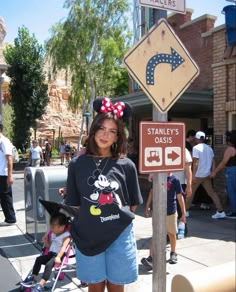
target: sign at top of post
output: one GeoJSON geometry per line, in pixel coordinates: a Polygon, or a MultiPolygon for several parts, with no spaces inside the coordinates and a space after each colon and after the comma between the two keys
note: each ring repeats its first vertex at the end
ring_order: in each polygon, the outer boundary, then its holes
{"type": "Polygon", "coordinates": [[[186,12],[185,0],[139,0],[140,5],[142,6],[146,6],[152,8],[160,9],[164,10],[168,10],[180,13],[185,14],[186,12]]]}
{"type": "Polygon", "coordinates": [[[171,28],[165,19],[161,19],[158,24],[153,26],[153,28],[144,35],[124,56],[123,63],[132,77],[139,85],[159,111],[163,113],[168,111],[199,74],[199,69],[184,46],[171,28]]]}

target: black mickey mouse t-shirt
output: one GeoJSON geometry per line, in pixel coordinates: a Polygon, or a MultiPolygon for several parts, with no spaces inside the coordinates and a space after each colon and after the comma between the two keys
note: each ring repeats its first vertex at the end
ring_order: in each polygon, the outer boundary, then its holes
{"type": "Polygon", "coordinates": [[[142,204],[143,202],[139,186],[136,168],[133,162],[128,158],[124,158],[116,160],[108,157],[102,159],[98,166],[94,157],[85,154],[72,160],[68,168],[67,191],[66,204],[73,206],[80,206],[79,215],[74,218],[71,229],[71,233],[77,247],[83,254],[90,256],[98,254],[106,250],[109,245],[114,242],[126,227],[132,222],[134,215],[130,210],[130,206],[142,204]]]}

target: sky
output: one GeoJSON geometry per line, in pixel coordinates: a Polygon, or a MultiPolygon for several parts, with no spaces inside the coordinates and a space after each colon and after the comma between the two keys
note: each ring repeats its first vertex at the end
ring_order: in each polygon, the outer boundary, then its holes
{"type": "MultiPolygon", "coordinates": [[[[0,15],[4,20],[7,30],[7,34],[4,41],[13,43],[15,38],[18,36],[18,28],[20,28],[24,25],[29,31],[30,35],[34,34],[39,43],[43,44],[45,40],[49,39],[51,35],[50,30],[51,27],[58,22],[66,18],[68,14],[68,10],[63,7],[65,0],[0,0],[0,15]]],[[[210,14],[218,17],[215,26],[219,26],[225,22],[225,16],[221,12],[223,8],[228,5],[232,5],[233,3],[226,0],[186,0],[186,7],[194,10],[192,17],[192,20],[204,14],[210,14]]],[[[185,1],[183,0],[175,0],[178,1],[185,1]]]]}

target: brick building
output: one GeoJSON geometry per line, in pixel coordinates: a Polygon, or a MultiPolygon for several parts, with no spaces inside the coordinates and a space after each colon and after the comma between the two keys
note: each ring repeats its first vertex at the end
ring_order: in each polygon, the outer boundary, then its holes
{"type": "MultiPolygon", "coordinates": [[[[212,143],[215,151],[217,164],[221,160],[225,147],[224,134],[226,130],[236,129],[236,46],[230,46],[227,44],[226,29],[225,25],[214,28],[216,17],[209,15],[204,15],[191,21],[192,10],[188,9],[186,15],[176,14],[170,15],[168,21],[184,44],[187,49],[200,68],[200,76],[191,84],[190,88],[194,90],[196,89],[203,90],[205,89],[213,91],[213,106],[212,143]]],[[[215,188],[223,195],[225,191],[224,176],[222,171],[218,177],[214,181],[215,188]]]]}

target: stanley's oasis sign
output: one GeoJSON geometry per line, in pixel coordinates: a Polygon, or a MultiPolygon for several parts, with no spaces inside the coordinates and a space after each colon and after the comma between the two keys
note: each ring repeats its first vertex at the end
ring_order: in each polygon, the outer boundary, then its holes
{"type": "Polygon", "coordinates": [[[185,149],[185,125],[182,123],[156,122],[141,122],[139,132],[140,141],[139,160],[139,169],[140,173],[150,173],[170,171],[178,171],[184,169],[185,149]]]}

